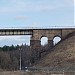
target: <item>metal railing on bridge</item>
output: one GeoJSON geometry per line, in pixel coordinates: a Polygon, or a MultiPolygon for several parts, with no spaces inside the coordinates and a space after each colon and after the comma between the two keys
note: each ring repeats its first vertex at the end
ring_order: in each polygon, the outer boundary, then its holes
{"type": "Polygon", "coordinates": [[[62,28],[60,29],[67,28],[75,28],[75,25],[69,26],[65,26],[67,25],[63,26],[50,26],[38,27],[1,27],[0,29],[59,29],[62,28]]]}

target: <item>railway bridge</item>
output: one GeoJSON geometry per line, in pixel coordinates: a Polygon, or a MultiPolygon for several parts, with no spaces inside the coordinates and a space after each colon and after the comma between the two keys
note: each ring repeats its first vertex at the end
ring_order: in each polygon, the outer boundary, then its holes
{"type": "Polygon", "coordinates": [[[62,37],[60,38],[63,39],[69,34],[75,31],[75,28],[3,28],[5,29],[0,28],[0,36],[4,36],[13,35],[31,35],[30,42],[30,44],[32,52],[36,51],[36,54],[39,49],[41,45],[40,39],[43,37],[47,37],[48,39],[48,44],[51,48],[53,45],[53,38],[56,36],[62,37]]]}

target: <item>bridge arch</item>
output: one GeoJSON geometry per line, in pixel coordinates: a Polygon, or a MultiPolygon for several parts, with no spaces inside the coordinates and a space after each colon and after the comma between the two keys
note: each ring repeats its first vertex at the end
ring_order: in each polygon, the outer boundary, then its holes
{"type": "Polygon", "coordinates": [[[40,41],[42,42],[40,42],[43,47],[44,45],[48,44],[48,37],[46,36],[41,36],[40,41]]]}
{"type": "Polygon", "coordinates": [[[61,39],[61,36],[57,35],[53,37],[53,44],[54,46],[61,41],[62,37],[61,39]]]}

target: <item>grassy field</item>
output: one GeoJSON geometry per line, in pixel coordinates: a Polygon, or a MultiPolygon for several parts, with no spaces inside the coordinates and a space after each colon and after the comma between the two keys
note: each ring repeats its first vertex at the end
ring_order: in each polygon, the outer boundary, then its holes
{"type": "Polygon", "coordinates": [[[0,72],[0,75],[74,75],[74,73],[61,74],[56,74],[43,72],[31,72],[19,71],[3,71],[5,72],[0,72]]]}
{"type": "Polygon", "coordinates": [[[42,58],[38,61],[35,63],[35,67],[43,67],[41,68],[46,67],[50,67],[53,71],[53,69],[56,70],[64,70],[62,69],[67,70],[72,70],[73,71],[74,70],[75,72],[75,35],[71,37],[62,41],[58,44],[52,49],[53,51],[48,53],[47,55],[43,56],[43,58],[42,58]]]}

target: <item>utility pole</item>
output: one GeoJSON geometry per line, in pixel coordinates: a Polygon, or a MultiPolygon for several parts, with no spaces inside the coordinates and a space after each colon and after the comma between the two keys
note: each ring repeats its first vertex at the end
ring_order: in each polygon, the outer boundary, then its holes
{"type": "Polygon", "coordinates": [[[19,48],[20,53],[20,68],[19,68],[21,72],[22,63],[21,62],[22,61],[21,58],[21,52],[22,48],[19,48]]]}

